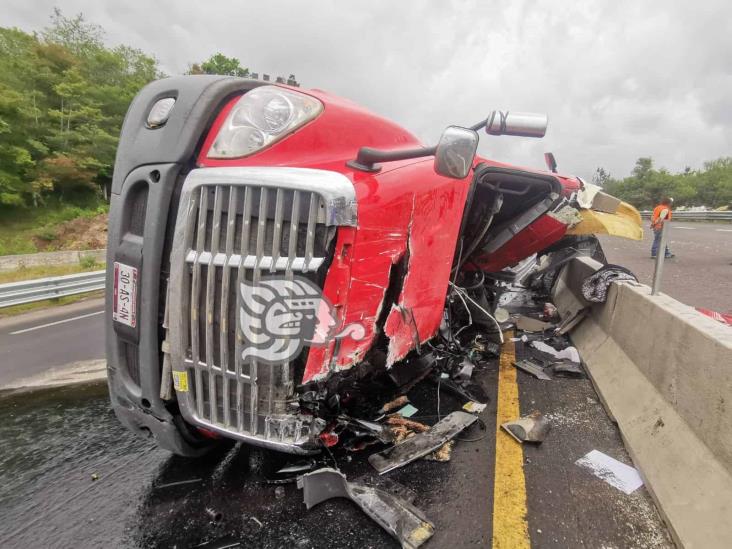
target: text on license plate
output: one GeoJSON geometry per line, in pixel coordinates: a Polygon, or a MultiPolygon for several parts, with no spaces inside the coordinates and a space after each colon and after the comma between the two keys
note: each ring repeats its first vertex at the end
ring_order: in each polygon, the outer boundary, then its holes
{"type": "Polygon", "coordinates": [[[136,324],[137,282],[138,272],[137,268],[117,262],[114,262],[114,286],[113,309],[113,320],[122,324],[135,328],[136,324]]]}

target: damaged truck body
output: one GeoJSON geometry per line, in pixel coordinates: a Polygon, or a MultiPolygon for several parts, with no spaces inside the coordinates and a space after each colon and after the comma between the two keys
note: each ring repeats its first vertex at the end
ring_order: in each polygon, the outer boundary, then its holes
{"type": "Polygon", "coordinates": [[[383,404],[435,370],[458,367],[435,350],[470,336],[473,347],[484,350],[499,333],[495,316],[517,279],[540,274],[546,284],[555,270],[574,253],[602,255],[593,233],[641,238],[638,211],[574,177],[516,168],[476,156],[479,130],[493,135],[544,136],[546,117],[493,111],[488,118],[468,128],[450,126],[435,147],[425,147],[406,130],[348,101],[323,92],[230,77],[188,76],[154,81],[138,94],[125,117],[114,172],[109,228],[106,315],[108,378],[113,407],[121,422],[137,433],[154,436],[159,445],[179,455],[200,456],[223,437],[294,454],[310,454],[337,442],[341,432],[373,434],[370,422],[383,404]],[[528,257],[535,257],[529,272],[520,268],[528,257]]]}

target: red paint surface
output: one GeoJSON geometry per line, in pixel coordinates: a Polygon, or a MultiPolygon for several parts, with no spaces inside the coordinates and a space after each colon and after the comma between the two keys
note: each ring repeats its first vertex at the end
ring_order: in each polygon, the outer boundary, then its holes
{"type": "MultiPolygon", "coordinates": [[[[379,117],[348,101],[319,91],[293,89],[318,98],[325,106],[321,115],[291,135],[250,157],[234,159],[210,159],[206,157],[218,131],[237,99],[233,99],[222,109],[205,140],[198,159],[199,166],[286,166],[324,169],[342,173],[354,183],[358,207],[358,228],[339,227],[334,258],[326,277],[324,293],[336,307],[337,330],[356,322],[364,325],[366,336],[359,341],[346,337],[341,340],[335,357],[336,344],[310,348],[303,383],[324,377],[333,369],[344,369],[360,362],[379,335],[376,324],[381,315],[385,316],[384,333],[388,339],[388,365],[402,358],[419,344],[433,337],[440,325],[463,210],[472,174],[464,180],[448,179],[433,172],[433,158],[386,163],[380,173],[372,174],[353,170],[344,165],[364,146],[387,149],[411,148],[422,145],[414,136],[392,122],[379,117]],[[386,292],[397,265],[407,263],[403,279],[396,279],[397,303],[385,303],[386,292]]],[[[566,226],[544,215],[480,264],[488,270],[496,270],[516,262],[556,241],[564,235],[566,226]]],[[[576,179],[559,176],[567,195],[580,186],[576,179]]],[[[511,167],[494,161],[478,158],[476,162],[511,167]]]]}
{"type": "Polygon", "coordinates": [[[547,247],[564,236],[567,229],[566,225],[547,215],[543,215],[518,233],[510,240],[500,248],[491,254],[480,255],[473,258],[471,263],[483,270],[490,272],[496,272],[508,266],[514,265],[526,257],[547,247]]]}

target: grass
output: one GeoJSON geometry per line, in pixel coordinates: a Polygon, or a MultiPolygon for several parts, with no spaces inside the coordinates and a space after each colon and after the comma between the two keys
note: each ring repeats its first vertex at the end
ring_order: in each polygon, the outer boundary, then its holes
{"type": "Polygon", "coordinates": [[[0,318],[15,316],[37,310],[65,305],[89,299],[104,297],[104,290],[98,291],[52,299],[0,309],[0,318]]]}
{"type": "Polygon", "coordinates": [[[65,265],[50,265],[27,267],[11,271],[4,272],[0,272],[0,284],[50,277],[74,274],[84,272],[99,270],[104,269],[104,264],[95,262],[92,257],[87,256],[82,258],[81,262],[77,264],[65,265]]]}
{"type": "Polygon", "coordinates": [[[50,243],[49,249],[53,249],[53,242],[57,237],[56,231],[59,225],[70,220],[82,217],[90,218],[108,211],[108,205],[99,198],[95,197],[90,197],[78,204],[64,204],[56,201],[37,208],[30,208],[0,209],[0,255],[10,255],[36,253],[40,251],[34,241],[35,237],[50,243]]]}

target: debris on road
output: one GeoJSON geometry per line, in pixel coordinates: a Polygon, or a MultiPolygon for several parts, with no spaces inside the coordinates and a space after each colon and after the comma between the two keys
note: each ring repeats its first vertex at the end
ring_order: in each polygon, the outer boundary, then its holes
{"type": "Polygon", "coordinates": [[[593,450],[575,462],[578,465],[590,469],[595,476],[603,480],[614,487],[629,495],[643,485],[643,481],[636,469],[621,462],[597,450],[593,450]]]}
{"type": "Polygon", "coordinates": [[[408,501],[402,499],[382,489],[357,482],[348,482],[345,475],[333,468],[325,468],[303,475],[298,481],[298,488],[303,490],[304,501],[308,510],[326,500],[337,497],[348,498],[358,505],[370,518],[401,543],[402,547],[408,549],[415,549],[427,541],[434,534],[434,526],[417,507],[408,501]]]}
{"type": "Polygon", "coordinates": [[[534,412],[527,416],[523,416],[513,421],[502,423],[501,427],[516,440],[520,443],[529,442],[542,443],[551,428],[550,421],[538,412],[534,412]]]}
{"type": "Polygon", "coordinates": [[[413,415],[419,410],[409,403],[402,408],[397,413],[403,417],[407,417],[408,418],[413,416],[413,415]]]}
{"type": "Polygon", "coordinates": [[[311,470],[315,468],[317,464],[315,460],[312,459],[308,460],[304,460],[294,463],[287,465],[275,472],[278,474],[286,474],[299,473],[311,470]]]}
{"type": "Polygon", "coordinates": [[[554,328],[554,325],[525,315],[519,315],[516,320],[516,327],[520,330],[527,332],[543,332],[548,330],[554,328]]]}
{"type": "Polygon", "coordinates": [[[545,380],[553,380],[549,375],[545,373],[543,366],[531,361],[526,359],[521,359],[523,360],[518,360],[513,363],[514,366],[531,375],[538,379],[545,380]]]}
{"type": "Polygon", "coordinates": [[[531,341],[530,346],[539,351],[550,355],[559,360],[568,360],[575,363],[580,363],[580,355],[576,348],[572,346],[568,346],[561,350],[556,349],[547,343],[540,341],[531,341]]]}
{"type": "Polygon", "coordinates": [[[553,377],[578,378],[584,378],[585,375],[580,364],[570,361],[563,360],[552,364],[547,368],[553,377]]]}
{"type": "Polygon", "coordinates": [[[582,285],[582,293],[584,298],[589,302],[604,303],[607,298],[607,293],[611,283],[621,281],[629,281],[637,283],[637,278],[629,269],[617,265],[607,264],[593,274],[586,278],[582,285]]]}
{"type": "Polygon", "coordinates": [[[393,447],[372,455],[368,458],[369,462],[379,473],[383,474],[412,462],[432,452],[454,437],[477,420],[477,416],[459,411],[454,411],[426,431],[408,438],[393,447]]]}
{"type": "Polygon", "coordinates": [[[462,409],[470,413],[480,414],[484,411],[488,404],[479,403],[474,401],[469,401],[463,405],[462,409]]]}

